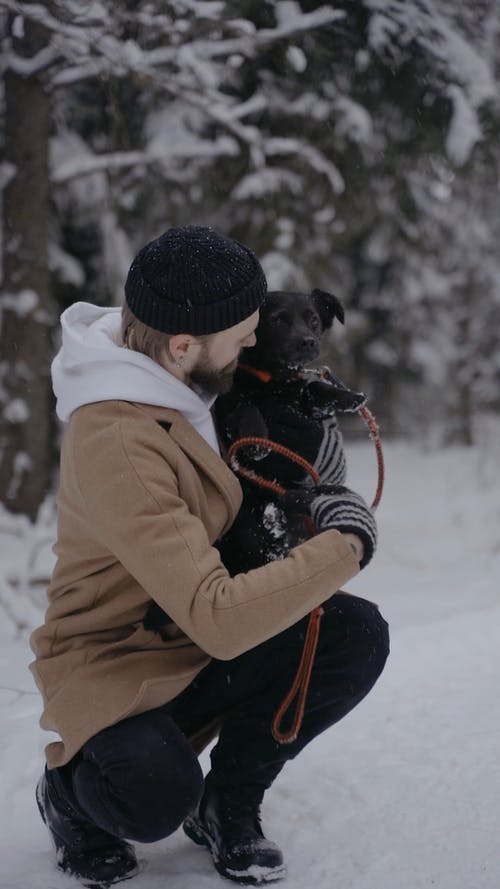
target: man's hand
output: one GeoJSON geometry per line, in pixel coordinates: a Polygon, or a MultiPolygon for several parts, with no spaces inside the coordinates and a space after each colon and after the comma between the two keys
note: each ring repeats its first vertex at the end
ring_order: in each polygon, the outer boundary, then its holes
{"type": "Polygon", "coordinates": [[[351,547],[362,568],[371,558],[376,547],[377,531],[373,513],[361,496],[342,485],[322,484],[290,489],[278,498],[285,514],[310,514],[318,532],[323,531],[330,527],[339,530],[351,547]]]}
{"type": "Polygon", "coordinates": [[[361,539],[357,535],[350,533],[343,533],[342,535],[346,541],[352,548],[357,559],[360,564],[363,559],[364,555],[364,545],[361,539]]]}

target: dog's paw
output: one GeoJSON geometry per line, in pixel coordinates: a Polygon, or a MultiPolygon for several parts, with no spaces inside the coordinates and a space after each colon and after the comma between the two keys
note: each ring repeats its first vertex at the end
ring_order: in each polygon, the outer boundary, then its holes
{"type": "Polygon", "coordinates": [[[318,492],[316,487],[310,487],[301,489],[294,488],[287,491],[279,497],[279,505],[288,513],[297,513],[301,514],[309,512],[312,502],[317,496],[318,492]]]}
{"type": "Polygon", "coordinates": [[[265,446],[265,444],[249,444],[241,448],[241,453],[249,460],[253,462],[258,462],[264,459],[271,454],[271,449],[265,446]]]}

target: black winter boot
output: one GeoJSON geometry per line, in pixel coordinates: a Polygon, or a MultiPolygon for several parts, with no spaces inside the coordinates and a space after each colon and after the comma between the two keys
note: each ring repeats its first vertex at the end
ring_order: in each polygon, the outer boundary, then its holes
{"type": "Polygon", "coordinates": [[[56,794],[50,784],[50,780],[45,773],[37,784],[36,797],[41,817],[48,828],[56,849],[57,863],[60,869],[78,879],[89,889],[106,889],[113,884],[134,876],[138,871],[138,863],[132,846],[96,826],[78,814],[56,794]]]}
{"type": "Polygon", "coordinates": [[[188,837],[198,844],[208,847],[212,855],[215,867],[220,874],[239,883],[256,885],[281,879],[286,876],[282,853],[278,846],[264,837],[260,823],[260,804],[262,795],[255,793],[253,788],[238,788],[231,790],[217,788],[212,776],[208,774],[205,784],[204,794],[197,810],[185,820],[183,828],[188,837]]]}

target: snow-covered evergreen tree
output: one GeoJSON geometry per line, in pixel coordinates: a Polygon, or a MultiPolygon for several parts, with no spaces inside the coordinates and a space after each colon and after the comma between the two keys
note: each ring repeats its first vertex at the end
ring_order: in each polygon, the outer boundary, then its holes
{"type": "Polygon", "coordinates": [[[3,458],[0,474],[0,500],[33,517],[49,486],[53,431],[40,415],[49,416],[48,361],[55,346],[50,335],[59,310],[78,297],[104,303],[121,298],[123,280],[135,249],[170,225],[192,222],[211,224],[250,243],[262,257],[271,287],[318,286],[335,290],[348,306],[348,331],[338,345],[335,360],[352,384],[367,388],[388,428],[401,431],[432,413],[432,405],[453,414],[455,427],[467,438],[474,407],[496,404],[497,369],[491,326],[476,324],[475,316],[494,320],[498,298],[494,199],[498,169],[498,4],[443,0],[340,0],[335,4],[290,0],[254,4],[247,0],[148,0],[137,2],[50,0],[43,3],[0,0],[5,78],[4,242],[2,320],[3,349],[0,430],[3,458]],[[17,129],[20,120],[40,121],[38,128],[17,129]]]}

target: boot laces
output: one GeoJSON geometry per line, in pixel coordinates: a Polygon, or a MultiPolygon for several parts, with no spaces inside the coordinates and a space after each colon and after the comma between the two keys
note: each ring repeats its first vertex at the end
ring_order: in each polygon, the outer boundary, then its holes
{"type": "Polygon", "coordinates": [[[220,816],[224,823],[227,834],[233,836],[241,843],[242,840],[255,840],[263,837],[261,825],[260,800],[256,800],[253,794],[240,793],[231,795],[223,793],[220,796],[220,816]]]}

